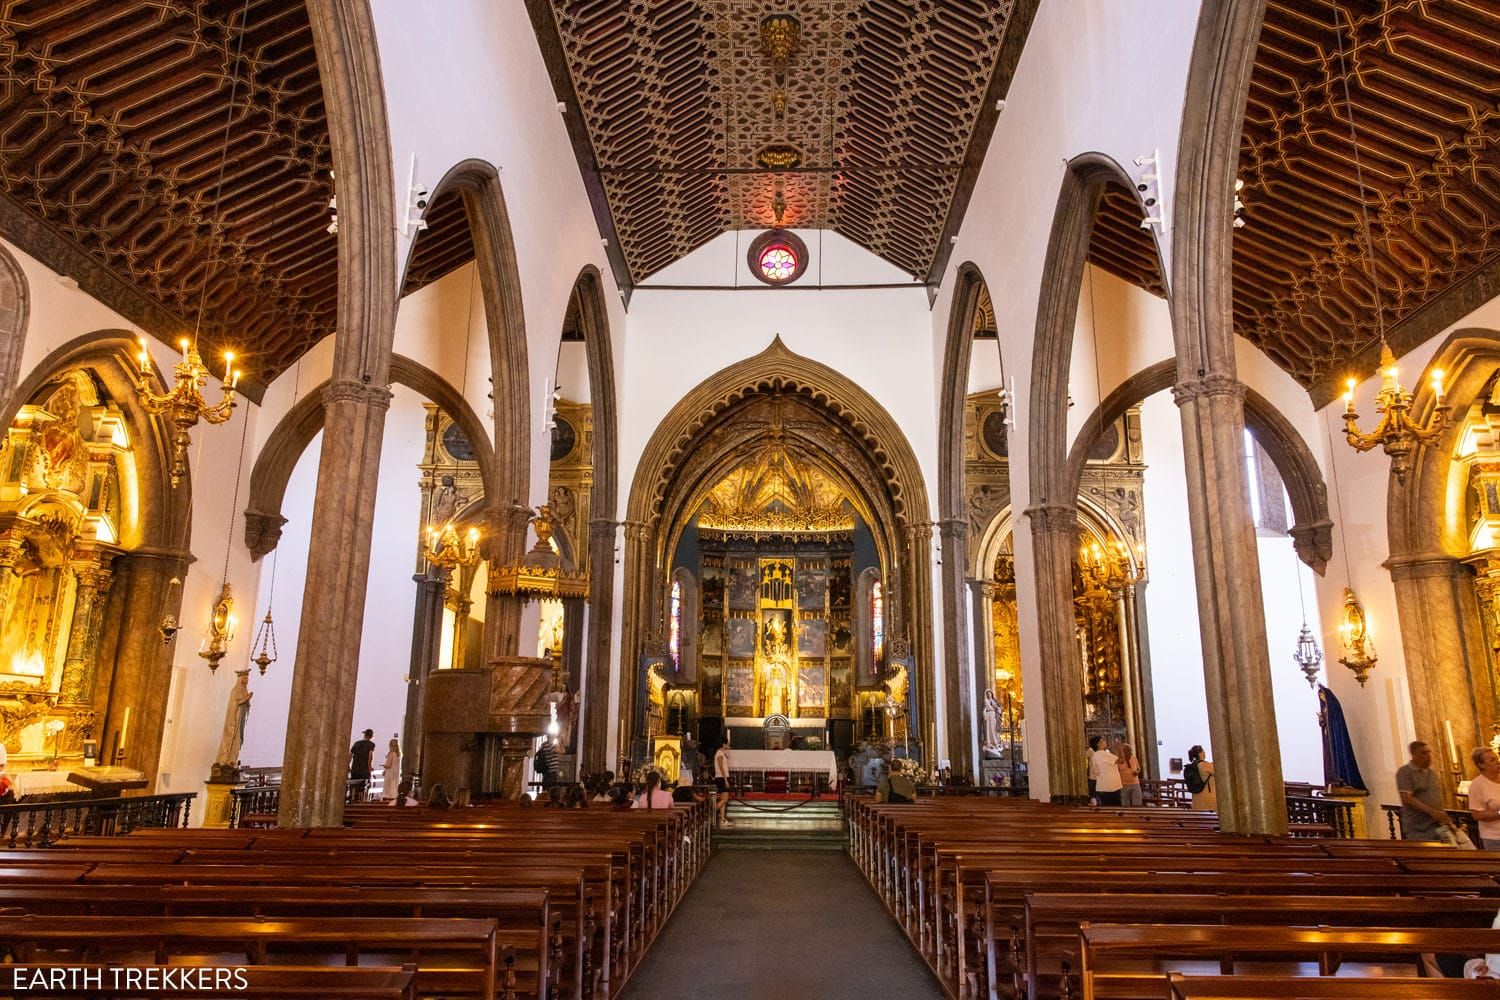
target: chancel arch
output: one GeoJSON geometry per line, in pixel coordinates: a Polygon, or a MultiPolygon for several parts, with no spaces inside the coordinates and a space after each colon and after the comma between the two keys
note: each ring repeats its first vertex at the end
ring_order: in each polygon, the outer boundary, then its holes
{"type": "MultiPolygon", "coordinates": [[[[189,554],[192,478],[170,485],[172,435],[162,418],[144,411],[137,391],[136,340],[125,331],[108,330],[80,337],[51,352],[19,385],[6,413],[5,470],[0,490],[0,643],[7,657],[0,665],[0,699],[7,728],[1,735],[13,769],[52,756],[81,766],[85,742],[95,745],[95,759],[137,768],[154,780],[158,768],[171,684],[172,647],[162,642],[163,615],[178,615],[189,554]],[[46,723],[62,727],[50,736],[46,723]]],[[[154,373],[157,391],[166,390],[154,373]]]]}
{"type": "Polygon", "coordinates": [[[650,720],[644,671],[665,657],[672,570],[691,555],[697,566],[702,620],[719,609],[700,636],[697,686],[700,718],[755,719],[768,715],[854,721],[860,688],[895,687],[901,726],[915,748],[934,745],[932,677],[923,668],[931,652],[928,500],[914,454],[889,414],[846,376],[788,350],[777,338],[764,352],[712,375],[673,406],[646,446],[630,495],[626,527],[624,627],[620,730],[622,745],[645,736],[650,720]],[[880,675],[856,678],[852,587],[869,564],[881,567],[887,649],[880,675]]]}

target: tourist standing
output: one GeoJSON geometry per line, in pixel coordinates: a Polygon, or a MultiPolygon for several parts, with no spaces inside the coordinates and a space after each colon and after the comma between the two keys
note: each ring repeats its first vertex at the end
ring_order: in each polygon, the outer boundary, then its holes
{"type": "Polygon", "coordinates": [[[1101,746],[1092,757],[1096,779],[1095,787],[1098,804],[1108,806],[1118,806],[1122,804],[1121,790],[1123,786],[1119,764],[1120,758],[1106,746],[1101,746]]]}
{"type": "Polygon", "coordinates": [[[351,759],[349,777],[351,781],[358,782],[354,794],[355,801],[362,801],[366,799],[373,766],[373,755],[376,749],[373,739],[373,729],[365,729],[362,738],[353,744],[350,750],[351,759]]]}
{"type": "Polygon", "coordinates": [[[1088,740],[1087,763],[1088,795],[1091,804],[1097,804],[1097,790],[1098,776],[1096,755],[1103,746],[1103,737],[1095,736],[1088,740]]]}
{"type": "Polygon", "coordinates": [[[885,803],[915,803],[917,792],[915,782],[905,774],[901,759],[895,759],[891,762],[889,774],[880,780],[875,793],[875,801],[885,803]]]}
{"type": "Polygon", "coordinates": [[[717,751],[714,758],[714,782],[716,793],[715,810],[720,828],[730,828],[732,824],[727,817],[727,807],[729,802],[730,752],[727,740],[717,751]]]}
{"type": "Polygon", "coordinates": [[[397,796],[396,786],[400,779],[400,766],[401,756],[398,737],[393,736],[389,743],[388,750],[383,766],[383,790],[382,799],[389,801],[394,800],[397,796]]]}
{"type": "Polygon", "coordinates": [[[1143,792],[1141,782],[1141,766],[1134,749],[1130,744],[1122,744],[1117,765],[1122,783],[1120,798],[1121,805],[1129,807],[1140,807],[1144,805],[1143,792]]]}
{"type": "Polygon", "coordinates": [[[1470,783],[1467,797],[1471,814],[1478,823],[1482,843],[1478,846],[1486,850],[1500,850],[1500,757],[1490,747],[1479,747],[1472,751],[1471,757],[1479,773],[1470,783]]]}
{"type": "Polygon", "coordinates": [[[1188,751],[1188,765],[1183,769],[1184,782],[1192,798],[1192,809],[1199,811],[1217,811],[1217,799],[1213,764],[1206,759],[1204,748],[1200,745],[1195,745],[1188,751]]]}
{"type": "Polygon", "coordinates": [[[1432,753],[1425,741],[1417,740],[1409,744],[1410,762],[1397,770],[1396,785],[1402,802],[1401,821],[1403,839],[1421,841],[1445,841],[1456,829],[1456,825],[1443,808],[1442,793],[1436,773],[1431,769],[1432,753]]]}

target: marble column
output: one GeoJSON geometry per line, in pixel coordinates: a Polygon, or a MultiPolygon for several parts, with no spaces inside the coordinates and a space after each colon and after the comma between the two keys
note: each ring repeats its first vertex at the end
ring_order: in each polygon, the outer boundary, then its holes
{"type": "Polygon", "coordinates": [[[112,577],[111,566],[115,554],[101,552],[74,563],[76,594],[60,686],[60,701],[65,704],[83,704],[93,702],[103,610],[112,577]]]}
{"type": "Polygon", "coordinates": [[[1135,699],[1138,713],[1138,738],[1141,742],[1135,746],[1142,765],[1144,777],[1153,778],[1158,776],[1159,768],[1149,647],[1145,640],[1147,633],[1144,623],[1144,581],[1127,586],[1124,610],[1130,638],[1130,648],[1134,666],[1135,699]]]}
{"type": "Polygon", "coordinates": [[[289,710],[278,821],[281,827],[336,826],[342,822],[354,704],[384,421],[392,397],[389,388],[350,379],[335,379],[324,388],[325,423],[310,533],[312,544],[308,560],[289,710]]]}
{"type": "Polygon", "coordinates": [[[588,627],[588,647],[584,659],[583,674],[574,678],[582,693],[582,718],[574,725],[582,744],[579,750],[581,773],[598,773],[611,767],[606,758],[609,720],[608,713],[611,666],[611,617],[614,587],[615,551],[618,523],[608,519],[594,519],[590,525],[590,611],[588,627]]]}
{"type": "Polygon", "coordinates": [[[445,581],[443,572],[435,569],[413,576],[417,591],[407,689],[406,707],[403,726],[403,778],[420,777],[423,745],[423,707],[429,675],[436,666],[439,654],[445,581]]]}
{"type": "Polygon", "coordinates": [[[978,735],[979,757],[974,766],[976,784],[983,784],[984,738],[985,731],[983,714],[985,703],[985,692],[995,689],[995,644],[993,630],[993,604],[998,592],[998,584],[970,579],[967,583],[971,616],[971,660],[973,667],[971,682],[971,695],[978,735]]]}
{"type": "Polygon", "coordinates": [[[942,682],[944,686],[947,750],[954,774],[978,779],[977,766],[972,750],[974,703],[966,594],[966,565],[967,523],[964,519],[944,519],[938,523],[941,549],[941,574],[944,647],[942,682]]]}
{"type": "Polygon", "coordinates": [[[618,753],[622,755],[629,754],[635,732],[635,702],[640,683],[638,668],[646,633],[656,625],[651,617],[652,601],[651,591],[656,585],[656,569],[652,549],[651,524],[640,521],[626,521],[624,525],[625,552],[624,559],[627,572],[624,614],[620,655],[621,663],[617,725],[618,753]]]}
{"type": "Polygon", "coordinates": [[[1285,835],[1288,821],[1272,688],[1256,537],[1252,519],[1244,457],[1244,385],[1230,374],[1214,373],[1180,381],[1172,389],[1182,420],[1185,464],[1208,708],[1221,828],[1224,832],[1251,835],[1285,835]]]}
{"type": "MultiPolygon", "coordinates": [[[[1483,628],[1469,568],[1443,551],[1392,555],[1384,564],[1390,571],[1401,620],[1402,649],[1405,659],[1416,738],[1425,740],[1431,747],[1447,800],[1451,805],[1455,789],[1447,738],[1447,725],[1451,724],[1462,774],[1468,775],[1468,750],[1489,740],[1482,727],[1488,717],[1494,684],[1484,647],[1483,628]]],[[[1329,670],[1343,670],[1335,651],[1329,650],[1329,670]]]]}
{"type": "Polygon", "coordinates": [[[1046,738],[1049,783],[1051,796],[1080,797],[1087,795],[1086,751],[1083,696],[1085,673],[1075,634],[1072,576],[1077,539],[1077,513],[1071,504],[1041,504],[1024,511],[1031,525],[1038,605],[1038,647],[1043,679],[1040,707],[1028,694],[1028,719],[1034,720],[1040,715],[1046,738]]]}

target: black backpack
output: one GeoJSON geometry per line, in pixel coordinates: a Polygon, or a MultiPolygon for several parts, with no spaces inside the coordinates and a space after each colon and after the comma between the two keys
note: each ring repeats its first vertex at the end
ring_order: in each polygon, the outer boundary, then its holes
{"type": "Polygon", "coordinates": [[[1208,786],[1208,781],[1201,776],[1199,769],[1199,762],[1194,761],[1188,764],[1184,770],[1184,777],[1188,791],[1195,795],[1204,792],[1208,786]]]}

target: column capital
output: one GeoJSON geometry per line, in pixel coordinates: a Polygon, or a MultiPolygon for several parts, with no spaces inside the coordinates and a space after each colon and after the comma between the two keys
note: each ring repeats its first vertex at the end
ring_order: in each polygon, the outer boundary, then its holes
{"type": "Polygon", "coordinates": [[[1439,550],[1417,553],[1393,554],[1382,564],[1390,573],[1393,581],[1439,578],[1455,578],[1465,575],[1470,571],[1458,559],[1439,550]]]}
{"type": "Polygon", "coordinates": [[[595,518],[590,520],[589,524],[590,538],[596,540],[607,540],[613,542],[620,527],[621,523],[609,518],[595,518]]]}
{"type": "Polygon", "coordinates": [[[379,408],[383,410],[388,409],[393,395],[389,387],[350,379],[336,379],[330,381],[323,389],[323,401],[326,407],[336,403],[349,401],[379,408]]]}
{"type": "Polygon", "coordinates": [[[624,529],[625,538],[627,542],[644,542],[648,537],[652,525],[650,521],[630,520],[622,522],[624,529]]]}
{"type": "Polygon", "coordinates": [[[945,540],[963,540],[968,534],[968,523],[966,519],[960,518],[945,518],[934,522],[938,529],[941,538],[945,540]]]}
{"type": "Polygon", "coordinates": [[[245,523],[244,532],[245,545],[249,549],[253,561],[257,561],[275,548],[279,543],[282,533],[282,529],[289,520],[278,512],[268,512],[247,508],[243,515],[245,523]]]}
{"type": "Polygon", "coordinates": [[[1077,526],[1077,513],[1075,505],[1059,503],[1042,503],[1025,509],[1023,513],[1031,523],[1033,530],[1042,532],[1076,534],[1077,526]]]}
{"type": "Polygon", "coordinates": [[[1333,521],[1324,519],[1310,524],[1295,524],[1287,532],[1293,540],[1295,551],[1301,560],[1320,574],[1324,572],[1328,562],[1333,557],[1333,521]]]}
{"type": "Polygon", "coordinates": [[[1243,401],[1247,387],[1234,376],[1220,373],[1209,373],[1194,378],[1178,381],[1172,388],[1174,401],[1180,407],[1193,400],[1221,396],[1231,396],[1243,401]]]}
{"type": "Polygon", "coordinates": [[[933,533],[934,522],[920,521],[906,524],[903,529],[909,543],[924,542],[931,540],[933,533]]]}

